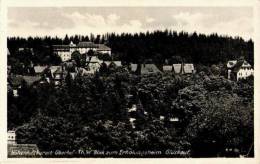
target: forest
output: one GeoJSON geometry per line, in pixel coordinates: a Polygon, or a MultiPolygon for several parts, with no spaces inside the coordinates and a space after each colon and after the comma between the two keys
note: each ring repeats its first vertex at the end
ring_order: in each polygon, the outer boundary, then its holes
{"type": "MultiPolygon", "coordinates": [[[[10,37],[7,39],[7,43],[10,53],[15,56],[19,52],[17,51],[19,47],[26,47],[33,48],[35,52],[35,55],[33,60],[35,64],[55,64],[58,62],[53,53],[52,48],[53,45],[62,44],[67,45],[72,41],[76,44],[80,41],[91,41],[95,43],[103,43],[110,47],[112,50],[114,60],[120,60],[129,63],[129,62],[136,63],[144,62],[147,60],[151,60],[157,64],[163,64],[166,58],[169,63],[174,63],[187,62],[209,66],[213,64],[225,63],[229,60],[235,60],[242,56],[252,65],[254,64],[253,46],[253,42],[251,39],[246,41],[239,37],[222,36],[217,34],[206,35],[202,34],[182,32],[177,33],[176,31],[168,30],[163,31],[155,31],[151,32],[130,34],[131,33],[120,33],[122,34],[109,33],[102,35],[96,35],[90,34],[90,36],[83,36],[79,35],[71,36],[66,35],[64,38],[44,36],[46,37],[30,37],[26,38],[16,37],[10,37]]],[[[27,55],[27,59],[31,56],[27,55]]],[[[30,54],[30,52],[26,53],[30,54]]]]}

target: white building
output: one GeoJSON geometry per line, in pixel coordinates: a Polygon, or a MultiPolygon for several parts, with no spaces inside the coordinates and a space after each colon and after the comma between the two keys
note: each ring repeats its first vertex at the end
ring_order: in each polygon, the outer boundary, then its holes
{"type": "Polygon", "coordinates": [[[237,80],[237,81],[241,79],[245,79],[250,76],[252,75],[253,77],[254,71],[251,65],[245,60],[230,60],[232,61],[228,61],[227,65],[228,73],[228,79],[230,79],[237,80]]]}
{"type": "Polygon", "coordinates": [[[7,132],[8,144],[16,144],[16,136],[15,131],[11,131],[11,130],[7,132]]]}
{"type": "Polygon", "coordinates": [[[110,48],[103,44],[95,44],[92,42],[79,42],[77,45],[72,42],[68,45],[53,45],[54,54],[55,53],[60,57],[63,62],[71,59],[71,56],[73,52],[78,52],[81,54],[86,54],[91,50],[93,50],[93,52],[98,52],[103,54],[107,54],[111,55],[111,48],[110,48]]]}
{"type": "Polygon", "coordinates": [[[175,64],[171,65],[173,66],[173,72],[176,74],[192,74],[196,72],[195,67],[194,69],[194,64],[190,63],[178,63],[180,64],[175,64]]]}

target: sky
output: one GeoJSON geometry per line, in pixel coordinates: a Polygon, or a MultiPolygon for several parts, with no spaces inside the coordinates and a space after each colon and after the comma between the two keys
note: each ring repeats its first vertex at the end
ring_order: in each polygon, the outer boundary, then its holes
{"type": "Polygon", "coordinates": [[[31,36],[56,36],[64,37],[66,34],[71,35],[78,34],[82,35],[97,34],[103,34],[109,32],[114,32],[119,33],[126,32],[131,33],[170,29],[178,32],[183,31],[191,33],[195,32],[207,34],[216,33],[223,35],[234,36],[239,36],[247,40],[253,37],[253,8],[249,7],[9,7],[7,17],[7,32],[8,36],[20,36],[24,37],[31,36]]]}

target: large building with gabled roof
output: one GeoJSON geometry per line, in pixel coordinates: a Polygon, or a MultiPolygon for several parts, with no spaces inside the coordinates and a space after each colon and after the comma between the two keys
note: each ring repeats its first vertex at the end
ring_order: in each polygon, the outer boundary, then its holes
{"type": "Polygon", "coordinates": [[[91,50],[98,53],[111,55],[111,48],[110,48],[103,44],[96,44],[92,42],[79,42],[77,45],[72,42],[68,45],[53,45],[53,49],[54,53],[61,57],[62,62],[70,60],[71,58],[72,53],[77,52],[78,52],[81,54],[86,54],[91,50]]]}

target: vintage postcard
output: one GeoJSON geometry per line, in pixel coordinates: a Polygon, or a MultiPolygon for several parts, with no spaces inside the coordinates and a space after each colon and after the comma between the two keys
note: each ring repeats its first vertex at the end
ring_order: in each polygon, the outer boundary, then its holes
{"type": "Polygon", "coordinates": [[[214,162],[229,163],[233,160],[242,163],[258,163],[257,152],[259,145],[259,118],[257,110],[257,56],[258,32],[257,17],[260,1],[215,1],[211,3],[200,0],[195,4],[191,1],[182,2],[136,1],[127,2],[111,1],[65,1],[48,1],[39,2],[27,1],[2,1],[1,21],[3,24],[1,29],[3,33],[1,41],[3,70],[3,89],[5,98],[0,99],[4,104],[1,136],[3,151],[1,155],[2,161],[8,162],[33,161],[82,161],[104,159],[109,161],[118,160],[165,160],[169,162],[176,160],[181,163],[198,160],[205,163],[214,162]]]}

